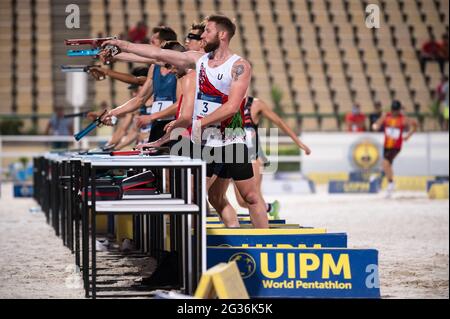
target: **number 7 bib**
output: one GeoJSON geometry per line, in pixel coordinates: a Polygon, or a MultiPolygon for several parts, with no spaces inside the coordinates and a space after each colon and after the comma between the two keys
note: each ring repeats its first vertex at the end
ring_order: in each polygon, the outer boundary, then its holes
{"type": "MultiPolygon", "coordinates": [[[[151,113],[152,115],[156,113],[160,112],[166,109],[175,103],[170,99],[171,100],[157,100],[153,102],[152,107],[151,113]]],[[[167,117],[169,118],[161,119],[159,120],[173,119],[173,117],[167,117]]]]}

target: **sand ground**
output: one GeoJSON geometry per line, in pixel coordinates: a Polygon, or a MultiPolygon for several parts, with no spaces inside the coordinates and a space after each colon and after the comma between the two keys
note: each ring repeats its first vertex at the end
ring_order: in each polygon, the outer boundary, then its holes
{"type": "MultiPolygon", "coordinates": [[[[318,187],[318,193],[313,195],[284,195],[275,197],[282,203],[281,216],[291,223],[298,223],[304,226],[324,227],[330,232],[346,232],[348,236],[348,244],[350,248],[376,248],[379,252],[379,267],[382,298],[449,298],[449,200],[429,200],[423,192],[397,192],[391,200],[383,199],[383,194],[371,195],[329,195],[324,188],[318,187]]],[[[11,184],[3,183],[0,205],[0,298],[84,298],[84,292],[80,286],[71,284],[71,266],[74,262],[73,256],[46,222],[43,213],[30,213],[28,209],[37,205],[32,199],[13,199],[11,184]]],[[[120,264],[134,268],[135,264],[129,265],[127,260],[122,260],[120,264]]],[[[267,200],[272,200],[276,198],[268,196],[267,200]]],[[[135,279],[126,277],[123,281],[135,279]]]]}
{"type": "MultiPolygon", "coordinates": [[[[385,199],[384,194],[332,195],[326,193],[326,189],[319,187],[317,194],[295,196],[289,195],[276,197],[282,204],[281,215],[288,220],[305,226],[324,227],[329,232],[346,232],[348,236],[348,248],[373,248],[379,250],[379,269],[382,298],[449,298],[449,200],[429,200],[424,192],[398,192],[390,199],[385,199]]],[[[268,196],[269,201],[276,198],[268,196]]]]}
{"type": "Polygon", "coordinates": [[[43,213],[30,213],[28,208],[38,207],[33,199],[12,199],[12,189],[11,184],[3,184],[0,203],[0,298],[84,298],[84,292],[81,288],[74,285],[67,284],[72,273],[75,260],[70,251],[63,244],[61,239],[55,235],[53,228],[47,224],[43,213]]]}

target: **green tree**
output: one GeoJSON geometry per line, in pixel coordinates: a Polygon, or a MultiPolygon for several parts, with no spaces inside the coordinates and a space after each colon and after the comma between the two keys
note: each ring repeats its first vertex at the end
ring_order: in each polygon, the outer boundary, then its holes
{"type": "Polygon", "coordinates": [[[281,116],[284,114],[281,102],[283,97],[283,93],[281,89],[278,86],[274,85],[271,89],[271,95],[272,101],[274,104],[274,112],[281,116]]]}
{"type": "Polygon", "coordinates": [[[3,135],[20,135],[21,133],[21,129],[24,125],[23,121],[19,118],[15,117],[9,117],[1,120],[0,121],[0,134],[3,135]]]}

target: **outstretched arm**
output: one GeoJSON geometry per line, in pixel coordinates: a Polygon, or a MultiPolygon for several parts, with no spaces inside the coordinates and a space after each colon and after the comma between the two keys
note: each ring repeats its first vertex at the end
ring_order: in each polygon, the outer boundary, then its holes
{"type": "Polygon", "coordinates": [[[148,100],[153,93],[153,81],[152,83],[153,66],[149,68],[149,69],[146,81],[136,97],[133,98],[128,101],[120,106],[112,110],[106,115],[104,119],[104,123],[111,126],[111,120],[113,116],[118,117],[122,116],[125,114],[132,112],[136,110],[148,100]]]}
{"type": "Polygon", "coordinates": [[[108,40],[110,41],[105,41],[102,45],[103,48],[107,45],[114,45],[120,48],[122,52],[126,52],[135,54],[143,57],[165,62],[177,66],[179,70],[190,69],[195,69],[196,61],[205,53],[198,52],[196,51],[180,52],[172,50],[162,49],[156,46],[148,44],[144,44],[132,43],[127,41],[121,40],[108,40]]]}
{"type": "Polygon", "coordinates": [[[113,57],[113,61],[117,61],[132,62],[139,63],[154,64],[158,61],[154,60],[156,59],[146,58],[132,53],[122,52],[113,57]]]}
{"type": "Polygon", "coordinates": [[[256,102],[260,111],[262,112],[263,116],[267,118],[283,131],[295,142],[298,147],[305,151],[306,155],[309,155],[311,152],[310,148],[301,141],[291,128],[289,128],[285,122],[274,112],[269,108],[267,104],[260,100],[258,100],[253,103],[255,103],[256,102]]]}
{"type": "Polygon", "coordinates": [[[143,85],[146,81],[147,77],[141,76],[135,76],[131,74],[115,71],[111,69],[98,67],[91,67],[88,72],[92,71],[90,70],[96,71],[110,77],[114,79],[116,79],[125,83],[132,84],[143,85]]]}

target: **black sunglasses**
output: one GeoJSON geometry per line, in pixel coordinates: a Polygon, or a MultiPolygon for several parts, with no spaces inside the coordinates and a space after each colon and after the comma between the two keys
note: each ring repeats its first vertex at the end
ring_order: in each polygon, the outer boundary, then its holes
{"type": "Polygon", "coordinates": [[[197,40],[201,40],[201,36],[200,34],[188,33],[188,36],[187,34],[186,39],[197,40]]]}

